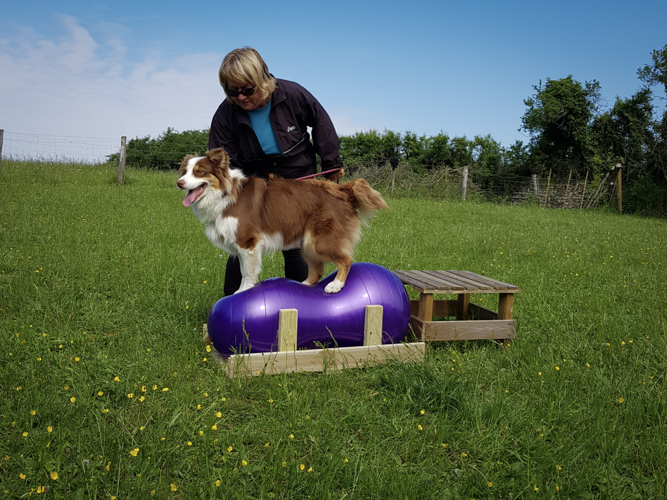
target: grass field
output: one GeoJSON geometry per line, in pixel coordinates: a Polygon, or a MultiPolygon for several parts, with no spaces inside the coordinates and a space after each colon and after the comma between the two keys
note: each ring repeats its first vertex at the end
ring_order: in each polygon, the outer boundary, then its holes
{"type": "MultiPolygon", "coordinates": [[[[125,186],[116,185],[113,167],[3,162],[0,176],[0,496],[14,499],[39,494],[49,498],[254,498],[369,499],[666,498],[667,489],[667,222],[600,212],[544,210],[534,206],[508,206],[395,198],[364,233],[356,258],[394,269],[466,269],[522,287],[513,304],[518,336],[507,349],[488,341],[443,343],[431,347],[423,364],[395,364],[342,372],[226,379],[201,340],[201,328],[213,303],[221,297],[225,256],[211,245],[175,186],[176,174],[127,170],[125,186]]],[[[264,278],[281,274],[281,256],[265,258],[264,278]]],[[[484,307],[496,308],[489,296],[477,296],[484,307]]]]}

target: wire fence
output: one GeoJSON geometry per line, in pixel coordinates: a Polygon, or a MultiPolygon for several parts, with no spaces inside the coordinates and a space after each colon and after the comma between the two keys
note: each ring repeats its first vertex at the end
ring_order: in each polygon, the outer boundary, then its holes
{"type": "Polygon", "coordinates": [[[108,156],[118,152],[120,147],[120,138],[115,139],[107,138],[66,136],[18,133],[5,131],[0,149],[3,159],[18,161],[35,161],[59,163],[69,163],[98,164],[106,162],[108,156]]]}
{"type": "MultiPolygon", "coordinates": [[[[438,199],[476,199],[515,204],[533,203],[552,208],[593,208],[598,206],[615,204],[619,198],[618,177],[613,170],[604,176],[580,178],[571,174],[567,179],[534,175],[530,177],[518,176],[511,173],[490,173],[481,171],[474,166],[460,168],[442,167],[415,170],[407,162],[400,162],[395,171],[389,166],[346,165],[347,178],[363,177],[376,188],[398,197],[426,197],[438,199]]],[[[0,159],[24,162],[72,163],[96,165],[110,161],[119,162],[122,139],[15,133],[0,131],[0,159]]],[[[170,169],[179,163],[185,153],[194,153],[194,150],[183,153],[180,149],[183,145],[164,144],[157,150],[153,149],[142,152],[139,147],[127,161],[127,168],[151,168],[170,169]]]]}

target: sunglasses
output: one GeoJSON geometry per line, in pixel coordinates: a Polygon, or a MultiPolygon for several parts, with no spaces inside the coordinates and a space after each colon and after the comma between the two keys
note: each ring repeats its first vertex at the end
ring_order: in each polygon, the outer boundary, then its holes
{"type": "Polygon", "coordinates": [[[241,89],[233,89],[229,87],[226,87],[226,93],[231,97],[236,97],[240,95],[241,94],[247,97],[252,96],[255,92],[256,91],[255,87],[249,87],[241,89]]]}

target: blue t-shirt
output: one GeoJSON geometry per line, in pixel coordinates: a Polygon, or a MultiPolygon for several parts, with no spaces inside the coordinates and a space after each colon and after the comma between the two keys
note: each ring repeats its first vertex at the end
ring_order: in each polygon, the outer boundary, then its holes
{"type": "Polygon", "coordinates": [[[265,107],[247,112],[249,116],[252,127],[256,135],[265,154],[272,156],[279,156],[281,153],[280,148],[270,122],[271,101],[265,106],[265,107]]]}

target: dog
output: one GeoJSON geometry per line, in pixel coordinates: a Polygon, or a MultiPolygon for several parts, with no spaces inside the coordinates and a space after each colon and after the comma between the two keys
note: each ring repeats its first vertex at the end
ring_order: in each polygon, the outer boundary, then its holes
{"type": "Polygon", "coordinates": [[[221,147],[207,152],[205,157],[188,155],[182,162],[177,187],[187,192],[182,205],[191,207],[197,219],[206,224],[205,233],[212,243],[226,252],[239,258],[242,277],[241,285],[237,293],[253,287],[257,282],[261,269],[263,253],[301,248],[303,258],[308,265],[309,273],[303,284],[313,285],[323,277],[325,262],[333,262],[337,268],[336,278],[325,287],[325,292],[331,294],[340,292],[344,286],[353,260],[354,249],[360,238],[360,225],[367,222],[378,210],[389,208],[382,196],[363,179],[356,179],[339,185],[330,181],[285,179],[273,175],[267,180],[254,176],[245,176],[241,170],[230,167],[228,154],[221,147]]]}

